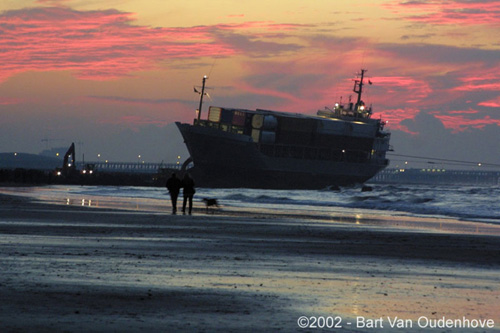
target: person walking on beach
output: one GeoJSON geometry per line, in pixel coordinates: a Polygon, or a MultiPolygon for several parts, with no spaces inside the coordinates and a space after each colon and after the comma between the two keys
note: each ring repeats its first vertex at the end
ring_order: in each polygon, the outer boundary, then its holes
{"type": "Polygon", "coordinates": [[[166,184],[166,188],[167,188],[170,194],[172,205],[172,214],[176,214],[177,210],[177,200],[181,186],[181,180],[177,177],[175,173],[172,173],[171,177],[167,180],[166,184]]]}
{"type": "Polygon", "coordinates": [[[183,193],[183,207],[182,211],[184,215],[186,212],[186,206],[188,199],[189,201],[189,215],[191,215],[192,211],[192,203],[193,197],[195,193],[195,188],[194,190],[195,185],[194,180],[190,177],[188,173],[186,173],[182,181],[183,193]]]}

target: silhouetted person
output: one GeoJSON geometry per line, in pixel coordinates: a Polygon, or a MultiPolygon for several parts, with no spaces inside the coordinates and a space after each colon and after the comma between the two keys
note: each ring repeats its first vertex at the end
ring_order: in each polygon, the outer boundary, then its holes
{"type": "Polygon", "coordinates": [[[188,173],[186,173],[182,181],[183,193],[183,207],[182,211],[184,215],[186,211],[186,204],[189,199],[189,213],[191,216],[192,210],[192,203],[193,197],[195,193],[195,188],[194,190],[195,185],[194,180],[190,177],[188,173]]]}
{"type": "Polygon", "coordinates": [[[172,173],[171,177],[167,180],[166,185],[166,187],[169,191],[171,199],[172,205],[172,214],[176,214],[177,208],[177,200],[181,186],[181,180],[177,177],[175,173],[172,173]]]}

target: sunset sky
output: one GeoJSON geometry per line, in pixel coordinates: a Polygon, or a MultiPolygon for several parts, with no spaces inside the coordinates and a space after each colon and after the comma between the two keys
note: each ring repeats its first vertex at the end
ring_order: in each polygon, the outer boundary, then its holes
{"type": "Polygon", "coordinates": [[[84,153],[86,160],[96,160],[97,154],[112,161],[137,161],[139,155],[147,162],[170,162],[179,154],[185,154],[173,121],[192,122],[199,96],[193,92],[193,85],[200,85],[203,76],[207,74],[210,98],[204,105],[205,112],[210,105],[253,109],[257,108],[312,114],[352,94],[352,80],[361,67],[368,69],[367,75],[374,85],[367,86],[364,101],[373,105],[375,116],[388,120],[395,154],[403,154],[500,164],[500,1],[436,0],[280,0],[229,1],[225,0],[1,0],[0,8],[0,152],[21,152],[38,153],[44,149],[78,143],[77,159],[84,153]]]}

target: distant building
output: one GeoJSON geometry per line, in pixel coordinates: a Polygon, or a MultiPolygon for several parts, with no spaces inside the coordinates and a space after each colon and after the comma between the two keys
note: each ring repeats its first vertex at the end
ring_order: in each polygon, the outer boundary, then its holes
{"type": "MultiPolygon", "coordinates": [[[[53,170],[57,167],[62,167],[62,158],[60,159],[56,157],[51,157],[39,155],[23,153],[9,152],[11,153],[0,153],[0,169],[16,169],[20,168],[25,169],[50,170],[53,170]]],[[[62,156],[63,158],[65,153],[63,153],[62,156]]]]}

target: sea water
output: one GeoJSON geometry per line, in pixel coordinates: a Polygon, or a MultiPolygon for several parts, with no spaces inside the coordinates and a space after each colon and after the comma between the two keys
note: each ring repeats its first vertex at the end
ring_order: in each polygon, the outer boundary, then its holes
{"type": "MultiPolygon", "coordinates": [[[[360,187],[343,188],[338,191],[326,190],[268,190],[239,188],[235,189],[196,188],[195,201],[200,201],[204,198],[216,198],[221,205],[225,208],[274,211],[283,213],[302,214],[314,214],[347,213],[355,211],[368,212],[372,214],[378,214],[441,217],[500,224],[500,186],[455,186],[433,185],[395,185],[373,184],[370,191],[362,192],[360,187]]],[[[168,205],[169,194],[165,188],[116,186],[64,186],[59,185],[39,187],[28,190],[34,197],[64,200],[83,198],[127,200],[140,200],[144,202],[151,200],[162,200],[168,205]]]]}

